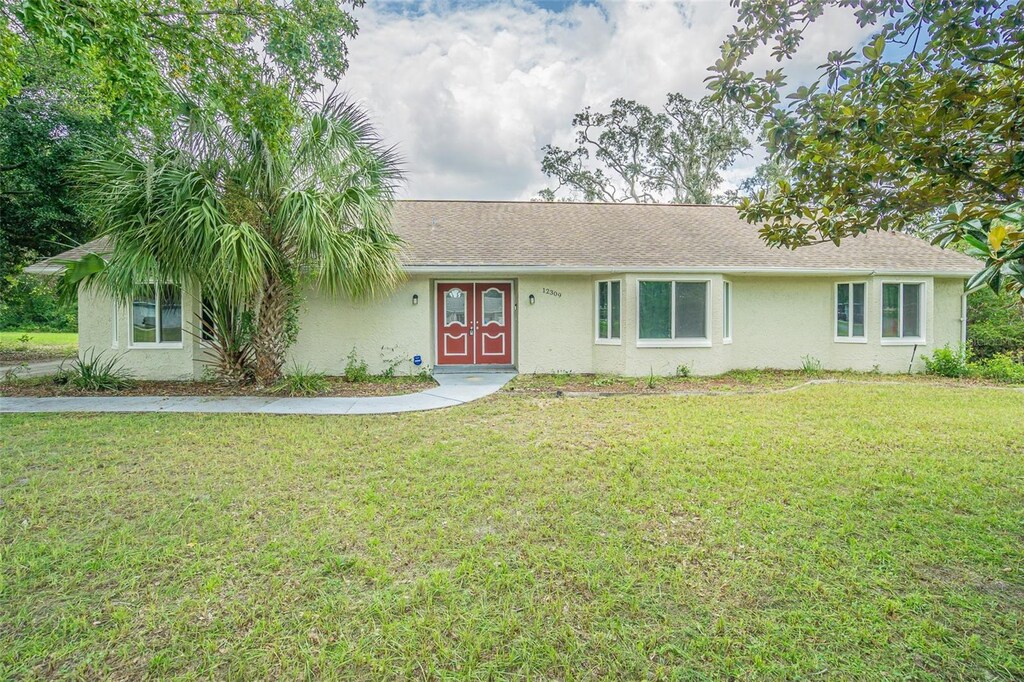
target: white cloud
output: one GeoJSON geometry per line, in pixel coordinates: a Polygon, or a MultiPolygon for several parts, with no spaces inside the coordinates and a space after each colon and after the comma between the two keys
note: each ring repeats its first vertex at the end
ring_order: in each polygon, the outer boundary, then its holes
{"type": "MultiPolygon", "coordinates": [[[[606,107],[614,97],[628,97],[657,108],[670,91],[697,98],[704,93],[704,80],[735,17],[727,1],[680,2],[623,0],[592,5],[572,5],[557,13],[533,4],[482,4],[468,7],[401,5],[386,6],[384,12],[371,5],[358,13],[361,34],[351,43],[351,68],[339,87],[364,103],[388,140],[397,144],[407,162],[408,182],[406,196],[414,198],[528,199],[549,183],[540,171],[542,145],[572,143],[571,118],[585,106],[606,107]]],[[[788,67],[791,72],[809,74],[829,50],[853,46],[865,36],[848,14],[834,11],[813,27],[797,60],[788,67]]],[[[750,172],[757,160],[745,159],[726,176],[734,183],[750,172]]],[[[764,69],[771,62],[761,53],[755,63],[764,69]]]]}

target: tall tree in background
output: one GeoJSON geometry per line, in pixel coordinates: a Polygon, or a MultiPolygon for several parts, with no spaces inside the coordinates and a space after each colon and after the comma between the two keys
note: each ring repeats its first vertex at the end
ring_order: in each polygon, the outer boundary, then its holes
{"type": "Polygon", "coordinates": [[[180,120],[167,141],[146,145],[116,143],[99,147],[81,172],[103,236],[111,237],[112,252],[102,259],[91,255],[69,266],[65,282],[100,286],[121,299],[130,300],[142,282],[166,282],[182,285],[199,283],[214,312],[214,347],[222,372],[237,379],[248,375],[267,385],[280,377],[285,355],[296,331],[293,325],[302,285],[309,281],[329,293],[343,291],[354,297],[387,292],[402,277],[397,257],[400,242],[390,230],[392,200],[400,176],[393,152],[382,147],[378,135],[360,110],[333,96],[322,105],[306,104],[286,143],[273,145],[257,130],[238,128],[225,119],[212,121],[196,116],[180,120]],[[251,335],[245,340],[240,323],[247,316],[251,318],[251,335]]]}
{"type": "Polygon", "coordinates": [[[17,58],[28,46],[54,53],[66,70],[87,74],[115,118],[156,128],[168,123],[178,97],[185,93],[190,100],[225,112],[238,125],[247,120],[267,131],[273,122],[285,130],[299,111],[289,93],[315,90],[318,76],[336,80],[347,68],[346,40],[354,36],[358,27],[347,8],[362,5],[362,0],[299,0],[291,3],[269,0],[0,0],[0,105],[22,90],[25,63],[17,58]]]}
{"type": "Polygon", "coordinates": [[[714,202],[716,190],[722,182],[721,174],[737,157],[750,149],[748,117],[740,108],[713,103],[707,97],[696,102],[677,94],[670,94],[662,111],[657,113],[633,100],[615,99],[608,113],[594,112],[588,107],[573,118],[577,147],[571,150],[545,145],[541,170],[559,184],[540,192],[540,198],[547,201],[562,200],[651,203],[660,202],[707,204],[714,202]]]}
{"type": "Polygon", "coordinates": [[[20,89],[0,110],[0,298],[4,297],[25,261],[55,254],[89,237],[89,223],[80,197],[74,186],[73,170],[84,158],[87,137],[114,137],[116,131],[102,104],[90,95],[90,83],[78,75],[63,71],[42,51],[18,55],[24,62],[20,89]]]}
{"type": "Polygon", "coordinates": [[[838,241],[871,230],[898,230],[927,219],[937,225],[937,244],[963,241],[986,265],[968,285],[1007,286],[1024,294],[1024,6],[1015,0],[928,1],[911,3],[904,0],[794,0],[784,3],[765,3],[758,0],[731,0],[739,13],[739,23],[722,47],[722,56],[711,69],[710,85],[723,101],[741,104],[767,125],[769,150],[792,163],[790,176],[739,204],[744,218],[763,225],[762,234],[769,243],[790,247],[822,241],[838,241]],[[878,28],[858,55],[852,50],[831,51],[814,84],[787,89],[783,68],[757,75],[743,68],[758,46],[769,44],[779,62],[791,57],[800,46],[804,31],[830,7],[849,8],[860,25],[878,28]]]}
{"type": "Polygon", "coordinates": [[[363,3],[359,0],[79,0],[0,0],[0,216],[0,296],[15,273],[34,257],[51,255],[92,234],[67,170],[80,160],[86,138],[125,135],[144,142],[169,134],[174,117],[184,109],[197,108],[222,112],[237,130],[259,130],[271,146],[289,144],[289,132],[299,121],[301,112],[295,95],[318,90],[317,77],[338,78],[347,66],[346,42],[358,29],[350,11],[363,3]]]}

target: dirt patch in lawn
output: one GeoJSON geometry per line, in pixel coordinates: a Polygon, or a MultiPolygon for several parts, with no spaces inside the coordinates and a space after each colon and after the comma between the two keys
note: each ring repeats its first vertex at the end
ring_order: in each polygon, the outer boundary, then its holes
{"type": "Polygon", "coordinates": [[[713,376],[677,377],[628,377],[594,374],[519,375],[502,390],[508,393],[523,395],[558,396],[586,395],[591,396],[700,394],[711,393],[760,393],[792,388],[811,381],[840,381],[864,383],[901,383],[952,386],[1008,386],[972,378],[953,379],[925,374],[900,375],[860,372],[809,372],[789,370],[744,370],[713,376]]]}
{"type": "MultiPolygon", "coordinates": [[[[39,377],[0,384],[0,396],[11,397],[69,397],[92,396],[253,396],[288,397],[296,395],[281,387],[263,387],[225,383],[213,381],[134,381],[129,387],[115,391],[92,391],[55,383],[52,377],[39,377]]],[[[431,378],[403,377],[381,378],[364,382],[350,382],[338,377],[330,377],[326,390],[313,394],[303,394],[302,397],[363,397],[399,395],[414,393],[426,390],[437,385],[431,378]]]]}

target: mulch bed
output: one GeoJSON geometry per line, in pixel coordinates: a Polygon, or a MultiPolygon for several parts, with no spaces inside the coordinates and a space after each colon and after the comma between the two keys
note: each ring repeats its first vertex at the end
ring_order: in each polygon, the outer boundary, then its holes
{"type": "MultiPolygon", "coordinates": [[[[43,378],[33,378],[7,383],[0,383],[0,396],[13,397],[71,397],[94,396],[232,396],[289,397],[290,393],[281,389],[223,383],[214,381],[135,381],[130,387],[115,391],[89,391],[54,383],[43,378]]],[[[401,395],[426,390],[436,385],[433,381],[409,377],[397,377],[373,381],[353,383],[340,378],[329,378],[330,389],[312,396],[303,395],[302,397],[363,397],[401,395]]]]}

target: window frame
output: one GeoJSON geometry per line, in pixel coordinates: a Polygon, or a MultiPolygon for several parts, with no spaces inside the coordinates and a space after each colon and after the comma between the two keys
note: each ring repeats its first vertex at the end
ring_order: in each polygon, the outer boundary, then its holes
{"type": "Polygon", "coordinates": [[[881,345],[926,345],[927,327],[927,280],[882,280],[879,287],[879,337],[881,345]],[[903,336],[904,288],[906,284],[913,285],[920,285],[919,309],[920,313],[919,328],[919,336],[911,337],[903,336]],[[886,285],[899,285],[899,307],[898,326],[900,335],[893,337],[884,336],[884,291],[886,285]]]}
{"type": "Polygon", "coordinates": [[[692,276],[648,277],[637,278],[636,285],[636,310],[635,314],[636,336],[636,347],[641,348],[687,348],[712,347],[712,340],[711,313],[713,290],[711,278],[704,276],[692,276]],[[640,337],[640,292],[643,282],[672,282],[670,309],[670,327],[674,335],[676,327],[676,291],[675,282],[688,283],[699,282],[705,285],[704,327],[706,336],[702,338],[685,338],[645,339],[640,337]]]}
{"type": "Polygon", "coordinates": [[[130,305],[128,317],[128,349],[184,349],[184,337],[186,332],[184,327],[185,313],[185,296],[183,287],[170,282],[147,282],[146,286],[154,287],[155,321],[156,338],[160,339],[162,335],[162,306],[161,289],[167,285],[173,285],[178,287],[182,315],[181,332],[183,340],[166,342],[160,340],[153,342],[136,342],[134,336],[134,309],[135,299],[133,295],[130,305]]]}
{"type": "Polygon", "coordinates": [[[722,279],[722,318],[723,322],[722,335],[722,344],[731,344],[733,341],[733,328],[734,324],[733,315],[733,299],[734,293],[732,280],[722,279]]]}
{"type": "Polygon", "coordinates": [[[849,280],[835,283],[833,290],[832,313],[832,330],[835,343],[858,343],[863,344],[867,343],[868,333],[868,309],[869,289],[868,282],[863,280],[849,280]],[[864,286],[864,334],[860,336],[853,335],[853,323],[852,319],[853,301],[853,287],[856,283],[864,286]],[[849,335],[844,337],[838,334],[838,304],[839,298],[838,293],[840,286],[850,286],[849,304],[850,308],[849,335]]]}
{"type": "Polygon", "coordinates": [[[119,349],[120,334],[119,333],[119,304],[116,298],[112,299],[111,320],[111,331],[112,335],[111,340],[111,348],[115,350],[119,349]]]}
{"type": "Polygon", "coordinates": [[[594,345],[622,345],[622,293],[624,285],[622,279],[603,279],[594,281],[594,345]],[[608,322],[609,338],[600,337],[600,284],[608,284],[608,322]],[[612,282],[617,282],[619,286],[619,337],[611,337],[612,323],[612,282]]]}

